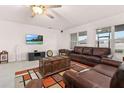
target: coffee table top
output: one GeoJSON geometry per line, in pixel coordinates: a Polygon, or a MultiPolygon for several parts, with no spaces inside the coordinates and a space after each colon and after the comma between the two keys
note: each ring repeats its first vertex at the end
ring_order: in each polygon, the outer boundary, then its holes
{"type": "Polygon", "coordinates": [[[45,61],[52,61],[59,60],[67,58],[70,58],[67,56],[54,56],[52,57],[47,57],[42,59],[45,61]]]}

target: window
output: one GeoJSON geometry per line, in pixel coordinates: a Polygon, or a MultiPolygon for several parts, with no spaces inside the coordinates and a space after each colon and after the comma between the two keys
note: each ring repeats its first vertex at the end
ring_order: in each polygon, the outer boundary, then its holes
{"type": "Polygon", "coordinates": [[[124,25],[116,25],[115,28],[115,52],[118,53],[124,53],[124,25]]]}
{"type": "Polygon", "coordinates": [[[82,31],[84,32],[75,33],[71,33],[70,37],[71,35],[71,41],[70,48],[73,49],[74,47],[74,46],[82,44],[86,44],[87,42],[87,31],[82,31]]]}
{"type": "Polygon", "coordinates": [[[85,32],[79,32],[78,40],[78,44],[86,44],[87,42],[87,31],[83,31],[85,32]]]}
{"type": "Polygon", "coordinates": [[[96,35],[97,47],[105,47],[110,48],[110,44],[111,32],[111,27],[104,27],[106,28],[98,29],[96,31],[96,35]]]}
{"type": "Polygon", "coordinates": [[[77,33],[72,33],[71,36],[71,43],[70,48],[73,49],[75,45],[76,47],[77,43],[77,33]]]}

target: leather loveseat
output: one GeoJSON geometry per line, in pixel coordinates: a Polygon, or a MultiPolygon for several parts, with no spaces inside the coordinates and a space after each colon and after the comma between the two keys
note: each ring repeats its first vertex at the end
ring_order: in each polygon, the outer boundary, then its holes
{"type": "Polygon", "coordinates": [[[107,59],[103,58],[105,59],[102,59],[101,64],[99,64],[92,68],[81,72],[77,72],[76,74],[76,72],[68,71],[65,72],[63,78],[65,83],[65,87],[68,88],[121,88],[123,87],[124,89],[124,63],[119,62],[114,60],[107,59]]]}
{"type": "Polygon", "coordinates": [[[92,66],[94,66],[100,63],[101,63],[101,58],[105,57],[109,57],[107,56],[111,54],[111,49],[109,48],[103,48],[89,47],[75,46],[73,51],[71,51],[70,55],[70,59],[78,62],[92,66]]]}

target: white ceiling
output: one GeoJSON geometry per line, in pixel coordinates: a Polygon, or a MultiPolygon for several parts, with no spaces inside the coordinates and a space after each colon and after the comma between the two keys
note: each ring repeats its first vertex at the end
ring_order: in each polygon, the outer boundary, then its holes
{"type": "Polygon", "coordinates": [[[75,26],[76,26],[88,23],[94,21],[99,20],[103,18],[108,17],[119,14],[124,12],[124,6],[117,6],[112,5],[108,6],[96,5],[98,6],[92,5],[64,5],[60,8],[53,9],[49,9],[49,11],[47,11],[55,17],[54,19],[47,18],[49,17],[42,15],[35,16],[33,19],[31,16],[31,10],[30,8],[25,6],[21,6],[9,5],[10,6],[1,5],[0,8],[0,19],[3,20],[13,21],[21,23],[33,25],[37,25],[43,27],[55,29],[59,29],[59,30],[71,28],[75,26]]]}

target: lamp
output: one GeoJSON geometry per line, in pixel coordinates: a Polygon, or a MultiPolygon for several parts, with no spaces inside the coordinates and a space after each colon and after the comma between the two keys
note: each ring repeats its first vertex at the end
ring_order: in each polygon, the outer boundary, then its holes
{"type": "Polygon", "coordinates": [[[39,6],[36,6],[32,7],[33,12],[36,14],[42,14],[43,12],[43,7],[39,6]]]}

